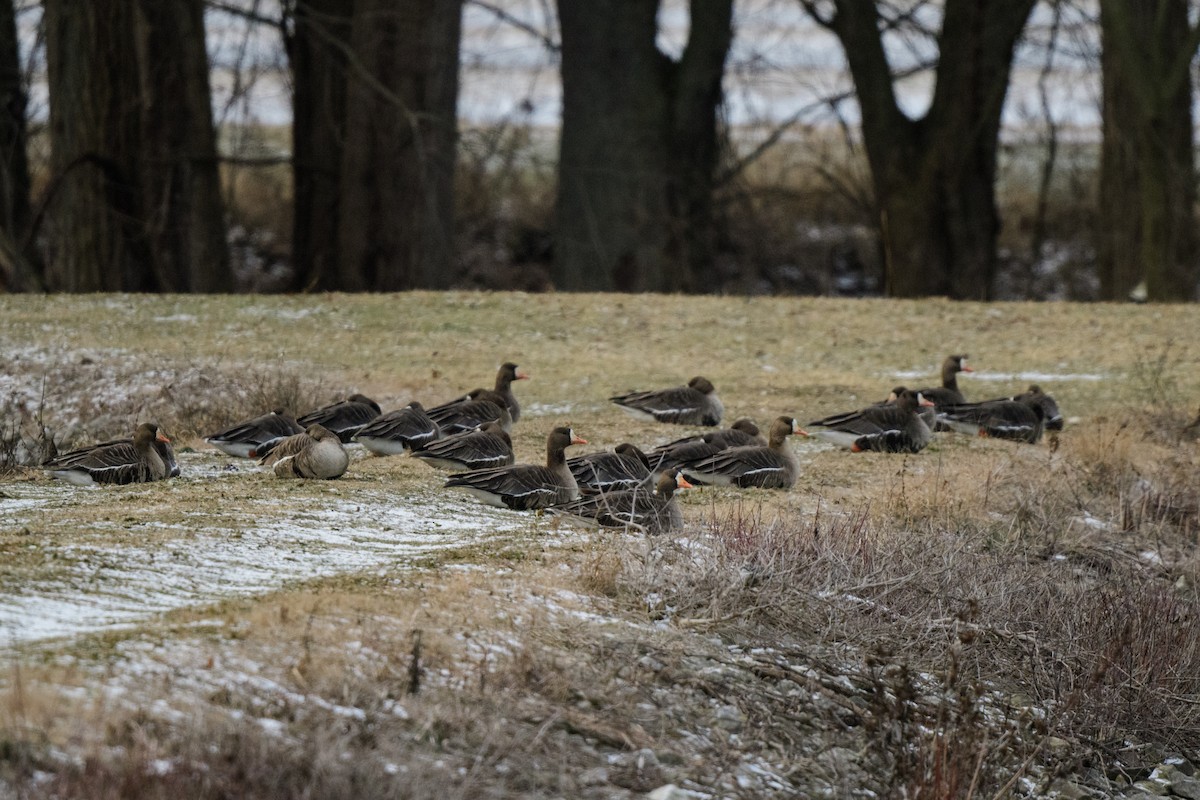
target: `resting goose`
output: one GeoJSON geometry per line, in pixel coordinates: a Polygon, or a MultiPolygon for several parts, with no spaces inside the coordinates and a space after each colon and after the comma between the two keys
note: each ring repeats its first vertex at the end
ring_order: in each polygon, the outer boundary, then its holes
{"type": "Polygon", "coordinates": [[[1019,400],[1006,399],[954,405],[939,410],[939,419],[951,429],[959,432],[986,437],[1008,439],[1036,444],[1043,436],[1045,413],[1039,396],[1026,394],[1019,400]]]}
{"type": "Polygon", "coordinates": [[[840,446],[847,447],[854,452],[870,451],[883,452],[918,452],[927,446],[932,437],[932,432],[919,413],[920,408],[933,406],[921,393],[903,390],[894,402],[831,416],[811,422],[804,427],[811,429],[806,435],[824,439],[840,446]]]}
{"type": "MultiPolygon", "coordinates": [[[[927,406],[918,406],[918,413],[922,419],[931,430],[936,430],[937,421],[936,408],[932,403],[927,406]]],[[[883,406],[895,403],[900,396],[909,390],[903,386],[897,386],[892,390],[887,399],[875,404],[877,406],[883,406]]]]}
{"type": "Polygon", "coordinates": [[[1044,422],[1044,429],[1048,431],[1062,431],[1064,424],[1063,417],[1055,399],[1043,391],[1039,385],[1033,383],[1027,391],[1012,398],[1013,400],[1022,401],[1032,398],[1036,400],[1043,410],[1044,422]]]}
{"type": "Polygon", "coordinates": [[[231,456],[246,458],[254,457],[253,453],[264,443],[301,432],[305,429],[281,406],[266,414],[236,424],[224,430],[206,437],[205,441],[231,456]]]}
{"type": "Polygon", "coordinates": [[[592,453],[569,459],[567,464],[583,493],[590,494],[634,487],[647,482],[650,477],[649,461],[646,454],[634,445],[627,443],[622,443],[616,447],[614,452],[604,452],[592,453]]]}
{"type": "Polygon", "coordinates": [[[312,423],[301,433],[290,436],[280,441],[260,460],[259,464],[272,465],[276,476],[288,478],[323,479],[336,479],[346,472],[349,461],[348,454],[339,436],[318,423],[312,423]]]}
{"type": "Polygon", "coordinates": [[[512,382],[519,380],[525,380],[531,378],[528,374],[520,370],[515,363],[508,362],[501,366],[496,377],[494,391],[503,398],[511,416],[512,423],[518,422],[520,417],[520,406],[512,390],[512,382]]]}
{"type": "Polygon", "coordinates": [[[450,476],[444,486],[463,488],[487,504],[519,510],[539,509],[568,502],[580,496],[579,487],[567,466],[564,451],[570,445],[588,443],[575,435],[571,427],[556,427],[547,438],[547,461],[545,466],[521,464],[493,469],[468,472],[450,476]]]}
{"type": "Polygon", "coordinates": [[[354,435],[353,440],[363,445],[367,450],[379,455],[394,455],[409,451],[420,451],[443,435],[437,423],[429,417],[421,403],[413,401],[406,406],[375,418],[363,427],[354,435]]]}
{"type": "Polygon", "coordinates": [[[313,424],[318,424],[337,435],[342,443],[348,443],[359,430],[380,415],[381,409],[378,403],[363,395],[355,393],[343,401],[324,406],[309,412],[298,418],[297,422],[306,429],[313,424]]]}
{"type": "Polygon", "coordinates": [[[788,435],[803,432],[796,420],[781,415],[771,426],[768,445],[747,445],[728,448],[715,454],[682,466],[686,475],[703,483],[725,486],[772,488],[789,488],[794,485],[799,469],[798,461],[786,443],[788,435]]]}
{"type": "Polygon", "coordinates": [[[673,467],[703,459],[729,447],[752,445],[766,445],[767,441],[760,434],[760,429],[752,420],[745,418],[736,421],[730,428],[695,436],[684,437],[660,446],[651,451],[648,455],[652,472],[655,478],[673,467]]]}
{"type": "Polygon", "coordinates": [[[490,421],[475,430],[460,432],[431,443],[425,449],[412,453],[415,457],[435,467],[457,471],[486,469],[514,464],[514,454],[510,436],[497,421],[490,421]]]}
{"type": "Polygon", "coordinates": [[[487,422],[497,421],[506,432],[511,431],[513,418],[502,395],[494,391],[479,388],[463,397],[429,410],[428,414],[439,426],[445,435],[476,429],[487,422]]]}
{"type": "Polygon", "coordinates": [[[690,425],[715,426],[720,424],[724,409],[712,383],[704,377],[696,376],[687,385],[652,391],[639,391],[611,397],[610,400],[631,416],[641,420],[690,425]]]}
{"type": "Polygon", "coordinates": [[[582,497],[564,505],[551,508],[552,513],[563,513],[594,520],[603,527],[634,528],[648,534],[654,534],[682,527],[683,517],[674,496],[677,489],[693,488],[678,468],[662,474],[653,490],[647,486],[619,489],[582,497]]]}
{"type": "Polygon", "coordinates": [[[77,485],[142,483],[161,480],[179,473],[168,439],[154,423],[142,423],[135,431],[131,439],[110,441],[62,454],[43,465],[53,477],[77,485]]]}
{"type": "Polygon", "coordinates": [[[959,372],[974,372],[972,368],[967,365],[968,354],[955,354],[947,357],[942,366],[942,386],[917,390],[938,409],[946,405],[965,403],[966,399],[959,389],[957,382],[957,376],[959,372]]]}

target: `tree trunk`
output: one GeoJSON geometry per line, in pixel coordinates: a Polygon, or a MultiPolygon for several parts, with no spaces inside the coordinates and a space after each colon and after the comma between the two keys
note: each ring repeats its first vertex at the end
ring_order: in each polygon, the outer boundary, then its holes
{"type": "Polygon", "coordinates": [[[138,97],[139,81],[133,42],[133,6],[129,3],[79,3],[68,0],[45,0],[45,16],[54,192],[51,221],[52,254],[47,267],[47,288],[69,291],[95,291],[148,290],[153,288],[144,241],[138,235],[136,159],[139,120],[132,99],[138,97]]]}
{"type": "Polygon", "coordinates": [[[692,0],[689,40],[680,62],[674,62],[656,48],[658,0],[574,2],[559,0],[562,41],[563,114],[560,145],[555,277],[558,288],[569,290],[671,291],[716,289],[711,267],[713,246],[712,201],[713,180],[718,154],[716,114],[722,99],[721,78],[731,38],[732,0],[692,0]]]}
{"type": "MultiPolygon", "coordinates": [[[[924,118],[914,120],[905,115],[898,105],[891,71],[882,42],[878,13],[873,0],[837,0],[834,18],[824,21],[841,40],[853,76],[862,116],[862,135],[872,172],[885,268],[885,290],[889,295],[910,297],[942,294],[961,299],[988,299],[994,279],[999,221],[994,189],[999,126],[1015,45],[1035,0],[949,0],[945,3],[933,100],[924,118]]],[[[815,3],[805,2],[812,13],[818,13],[815,3]]]]}
{"type": "Polygon", "coordinates": [[[294,90],[293,109],[293,159],[294,205],[292,245],[294,269],[293,289],[338,289],[338,240],[339,200],[346,106],[347,67],[353,0],[298,0],[295,7],[295,27],[289,50],[294,90]]]}
{"type": "Polygon", "coordinates": [[[1101,164],[1098,244],[1102,298],[1124,300],[1143,281],[1148,299],[1159,301],[1188,301],[1196,298],[1198,241],[1193,227],[1196,195],[1192,124],[1190,63],[1200,40],[1200,31],[1189,26],[1186,0],[1105,0],[1101,3],[1104,137],[1101,164]]]}
{"type": "Polygon", "coordinates": [[[32,264],[34,259],[32,246],[21,252],[21,243],[26,240],[30,221],[30,181],[26,149],[26,96],[21,74],[19,46],[13,0],[0,0],[0,226],[6,241],[4,256],[0,261],[0,290],[28,291],[40,288],[40,278],[32,264]]]}
{"type": "Polygon", "coordinates": [[[141,88],[139,173],[145,235],[152,260],[156,288],[162,291],[195,292],[229,292],[234,286],[228,251],[212,111],[202,0],[137,0],[138,14],[135,27],[141,88]]]}
{"type": "Polygon", "coordinates": [[[207,84],[207,66],[200,0],[124,0],[104,4],[49,0],[45,4],[48,72],[51,102],[52,187],[52,261],[46,270],[49,288],[71,291],[223,291],[231,288],[207,84]]]}
{"type": "Polygon", "coordinates": [[[340,251],[339,289],[384,291],[446,287],[452,279],[453,229],[453,179],[457,140],[458,47],[461,27],[461,3],[444,0],[418,0],[398,4],[389,0],[357,0],[351,36],[353,58],[347,94],[346,141],[341,168],[339,233],[340,251]]]}

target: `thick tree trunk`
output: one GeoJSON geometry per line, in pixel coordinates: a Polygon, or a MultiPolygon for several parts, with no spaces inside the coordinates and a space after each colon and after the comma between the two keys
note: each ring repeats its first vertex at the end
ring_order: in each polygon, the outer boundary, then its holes
{"type": "Polygon", "coordinates": [[[835,17],[827,21],[843,45],[853,75],[862,116],[862,134],[872,172],[885,268],[885,292],[896,297],[943,294],[962,299],[988,299],[996,267],[996,244],[999,222],[994,190],[999,126],[1015,45],[1035,0],[947,0],[944,9],[934,96],[926,116],[914,121],[900,110],[880,32],[880,23],[874,0],[837,0],[835,17]]]}
{"type": "Polygon", "coordinates": [[[51,212],[52,255],[47,266],[47,288],[70,291],[148,290],[153,288],[145,245],[136,226],[138,193],[136,171],[139,121],[133,101],[140,91],[133,36],[133,5],[129,3],[80,3],[69,0],[45,0],[45,15],[54,197],[51,212]]]}
{"type": "Polygon", "coordinates": [[[211,104],[202,0],[138,0],[136,39],[141,88],[139,174],[146,240],[152,259],[156,288],[163,291],[194,292],[229,292],[234,286],[228,251],[211,104]]]}
{"type": "Polygon", "coordinates": [[[5,241],[0,263],[0,290],[28,291],[40,288],[41,281],[33,264],[34,260],[32,247],[21,253],[21,243],[26,241],[30,219],[30,181],[26,149],[26,96],[20,69],[19,42],[17,36],[13,0],[0,0],[0,225],[5,241]]]}
{"type": "Polygon", "coordinates": [[[555,276],[558,287],[567,290],[674,291],[716,289],[712,271],[712,189],[718,153],[716,114],[722,98],[721,79],[731,36],[731,0],[694,0],[691,5],[691,29],[686,50],[677,64],[656,48],[658,0],[575,2],[559,0],[562,35],[563,116],[560,147],[555,276]]]}
{"type": "Polygon", "coordinates": [[[1196,198],[1192,124],[1190,63],[1200,39],[1197,29],[1189,27],[1186,0],[1106,0],[1101,4],[1104,138],[1101,165],[1098,243],[1102,298],[1112,300],[1126,299],[1143,280],[1148,299],[1160,301],[1188,301],[1196,298],[1198,243],[1193,224],[1196,198]]]}
{"type": "Polygon", "coordinates": [[[289,50],[294,89],[293,110],[293,159],[294,205],[292,246],[294,269],[293,289],[338,289],[338,239],[339,199],[345,130],[347,68],[353,0],[298,0],[295,7],[295,27],[289,50]]]}
{"type": "Polygon", "coordinates": [[[49,288],[72,291],[226,291],[232,288],[225,241],[207,77],[207,63],[200,0],[123,0],[104,4],[49,0],[45,5],[51,110],[53,260],[46,273],[49,288]]]}
{"type": "Polygon", "coordinates": [[[444,0],[422,0],[398,4],[388,0],[357,0],[351,36],[353,58],[347,95],[346,142],[341,169],[339,233],[340,251],[339,289],[387,291],[446,287],[452,279],[453,227],[453,179],[457,134],[458,47],[461,25],[461,3],[444,0]]]}

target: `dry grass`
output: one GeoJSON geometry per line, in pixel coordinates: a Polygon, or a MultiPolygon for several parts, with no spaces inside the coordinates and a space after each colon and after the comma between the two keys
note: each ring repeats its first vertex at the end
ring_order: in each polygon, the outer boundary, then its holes
{"type": "MultiPolygon", "coordinates": [[[[947,350],[971,352],[976,367],[994,373],[1039,373],[1070,419],[1062,435],[1037,447],[948,435],[917,456],[857,455],[796,442],[805,467],[793,492],[695,490],[683,496],[687,530],[654,539],[580,530],[546,517],[496,539],[252,597],[183,609],[126,630],[13,649],[0,708],[0,778],[27,797],[514,796],[622,797],[669,781],[726,797],[843,795],[856,787],[937,797],[991,797],[1020,777],[1042,786],[1085,763],[1136,777],[1164,753],[1200,747],[1197,707],[1197,494],[1200,460],[1185,427],[1200,387],[1199,352],[1167,340],[1191,324],[1191,309],[704,298],[449,293],[382,297],[164,298],[0,298],[8,390],[27,400],[47,381],[46,423],[61,433],[74,415],[105,412],[121,430],[146,413],[165,416],[181,443],[263,406],[322,402],[358,389],[391,409],[413,398],[434,402],[491,380],[498,362],[513,359],[534,376],[516,387],[528,414],[513,433],[521,461],[541,458],[546,428],[568,421],[598,448],[629,440],[649,446],[679,433],[628,420],[605,402],[610,393],[709,376],[733,416],[811,418],[876,399],[917,369],[931,376],[947,350]],[[644,747],[656,754],[656,765],[625,758],[644,747]],[[1060,330],[1087,331],[1064,351],[1060,330]]],[[[221,471],[222,458],[196,453],[199,476],[129,491],[69,493],[29,531],[0,529],[6,592],[53,579],[70,559],[137,541],[169,548],[202,532],[155,522],[263,520],[321,501],[426,496],[437,476],[407,459],[365,459],[341,482],[283,487],[261,475],[221,471]]],[[[969,397],[1003,395],[1033,380],[962,377],[969,397]]],[[[19,472],[23,492],[44,485],[41,475],[19,472]]]]}

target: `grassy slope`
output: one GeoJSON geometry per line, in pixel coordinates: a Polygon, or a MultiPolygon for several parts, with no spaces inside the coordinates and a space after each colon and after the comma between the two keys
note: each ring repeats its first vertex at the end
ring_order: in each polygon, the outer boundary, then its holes
{"type": "MultiPolygon", "coordinates": [[[[1120,515],[1120,504],[1067,498],[1087,463],[1114,463],[1145,476],[1173,452],[1119,425],[1170,405],[1191,407],[1200,391],[1194,308],[777,299],[419,293],[399,296],[231,297],[0,297],[0,336],[11,386],[41,382],[84,387],[93,371],[103,392],[124,383],[152,387],[134,400],[114,400],[102,429],[84,426],[79,436],[119,434],[136,417],[156,416],[183,443],[265,403],[283,388],[323,401],[358,389],[391,409],[413,398],[431,403],[488,382],[500,360],[515,360],[535,378],[516,387],[530,413],[514,433],[519,459],[540,459],[545,429],[566,420],[599,448],[630,440],[648,445],[679,433],[632,421],[605,402],[613,392],[678,383],[702,373],[715,382],[731,417],[750,415],[762,424],[780,413],[807,419],[881,398],[903,372],[924,371],[932,384],[945,353],[967,352],[982,373],[1043,373],[1068,377],[1040,379],[1071,419],[1060,453],[948,436],[917,457],[856,456],[798,442],[806,471],[793,493],[693,492],[685,499],[690,520],[729,520],[747,497],[749,514],[795,520],[829,505],[868,519],[879,542],[929,536],[928,550],[953,563],[940,544],[950,534],[1059,540],[1081,511],[1120,515]]],[[[862,647],[886,637],[876,629],[812,628],[812,622],[721,603],[738,593],[688,584],[676,573],[651,569],[644,546],[601,534],[556,545],[556,524],[545,519],[485,547],[457,549],[423,560],[419,569],[323,580],[251,600],[170,615],[165,629],[87,639],[62,648],[102,669],[150,650],[152,663],[172,663],[186,707],[217,690],[217,709],[254,704],[219,681],[202,680],[212,661],[271,665],[289,690],[375,713],[382,697],[395,697],[415,627],[426,631],[424,659],[442,677],[409,707],[416,721],[395,735],[408,743],[389,756],[426,771],[425,725],[446,724],[449,752],[527,765],[547,756],[547,741],[510,730],[519,720],[557,720],[553,751],[576,773],[599,757],[570,737],[583,733],[590,748],[643,742],[661,753],[695,750],[670,732],[702,718],[641,720],[637,704],[656,684],[620,674],[620,665],[647,649],[679,670],[681,654],[709,651],[708,631],[751,644],[760,629],[862,647]],[[692,615],[666,630],[614,633],[604,625],[646,622],[644,598],[668,587],[692,615]],[[600,663],[630,645],[635,651],[598,676],[571,666],[567,653],[591,653],[600,663]],[[584,677],[589,682],[617,681],[628,695],[588,699],[597,717],[579,710],[584,677]],[[477,688],[482,718],[463,717],[454,698],[464,685],[477,688]],[[561,603],[604,612],[613,622],[587,629],[561,603]],[[522,745],[496,756],[485,744],[502,729],[522,745]],[[208,645],[187,626],[215,623],[220,631],[208,645]],[[349,656],[366,641],[384,663],[349,656]],[[167,635],[173,662],[151,645],[167,635]]],[[[196,454],[213,479],[135,491],[92,493],[38,523],[47,541],[71,543],[147,534],[137,523],[179,517],[220,497],[221,514],[269,516],[282,495],[291,503],[333,491],[350,498],[366,491],[429,492],[434,476],[405,459],[374,459],[356,464],[348,480],[333,486],[284,487],[260,476],[216,474],[219,457],[196,454]]],[[[74,714],[50,710],[56,685],[112,690],[91,668],[41,668],[35,690],[10,680],[10,720],[39,730],[60,746],[79,723],[74,714]]],[[[158,719],[148,745],[111,721],[132,712],[100,702],[86,712],[105,721],[73,745],[75,751],[105,753],[113,744],[196,758],[193,742],[158,719]]],[[[58,569],[28,548],[28,534],[0,526],[0,541],[9,557],[5,586],[58,569]]],[[[1021,390],[1027,381],[987,381],[965,375],[960,383],[970,398],[1021,390]]],[[[283,715],[293,736],[310,743],[330,734],[329,723],[297,720],[295,708],[283,715]]],[[[1194,572],[1195,558],[1184,542],[1172,545],[1173,579],[1194,572]]],[[[721,782],[687,760],[671,776],[712,788],[721,782]]],[[[82,390],[62,390],[64,415],[87,413],[82,390]]],[[[899,577],[849,573],[842,588],[885,582],[899,577]]],[[[13,774],[54,764],[36,752],[28,762],[9,759],[13,774]]],[[[828,749],[828,725],[819,716],[804,734],[828,749]]],[[[744,715],[761,698],[726,686],[744,715]]],[[[834,568],[844,554],[828,546],[811,559],[834,568]]],[[[514,791],[508,778],[474,778],[491,791],[514,791]]],[[[1067,551],[1099,548],[1077,531],[1067,551]]],[[[681,709],[704,704],[683,693],[666,704],[681,709]]],[[[529,781],[551,795],[551,776],[529,781]]],[[[273,773],[250,787],[280,786],[273,773]]],[[[338,739],[366,765],[366,751],[338,739]]]]}

